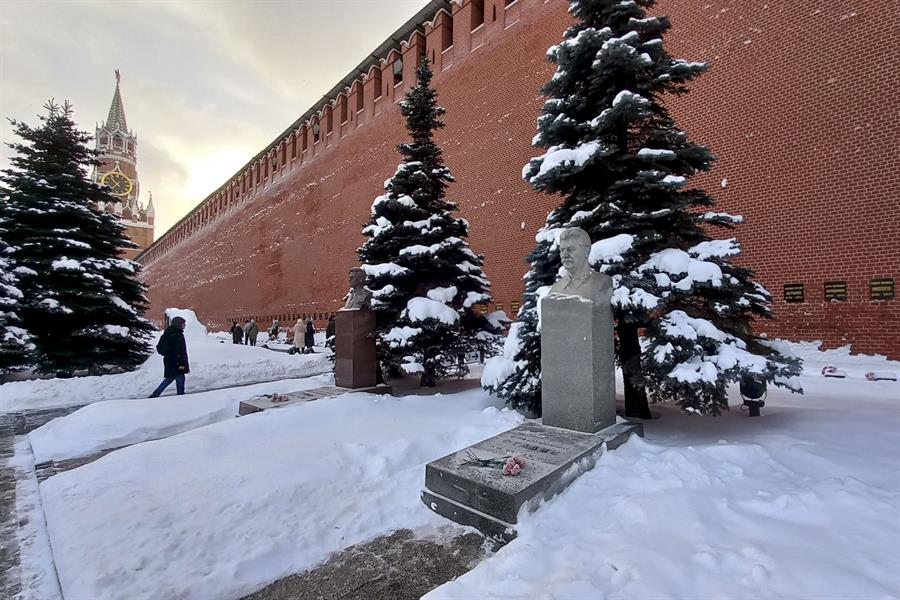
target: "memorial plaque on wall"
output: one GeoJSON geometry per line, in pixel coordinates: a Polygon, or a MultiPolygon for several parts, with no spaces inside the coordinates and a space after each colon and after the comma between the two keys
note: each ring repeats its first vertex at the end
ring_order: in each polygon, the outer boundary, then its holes
{"type": "Polygon", "coordinates": [[[893,278],[870,279],[870,298],[874,300],[880,300],[895,299],[895,283],[893,278]]]}
{"type": "Polygon", "coordinates": [[[847,287],[847,281],[830,281],[824,283],[824,290],[825,300],[846,301],[848,296],[847,287]]]}
{"type": "Polygon", "coordinates": [[[805,301],[804,284],[800,283],[784,284],[784,300],[788,303],[801,303],[805,301]]]}

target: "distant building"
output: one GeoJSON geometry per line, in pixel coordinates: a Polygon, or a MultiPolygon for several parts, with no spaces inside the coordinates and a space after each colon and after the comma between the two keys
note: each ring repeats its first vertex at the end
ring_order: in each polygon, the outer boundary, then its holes
{"type": "Polygon", "coordinates": [[[119,86],[120,77],[117,69],[116,74],[117,82],[107,120],[96,128],[95,142],[96,148],[102,152],[98,159],[102,162],[94,170],[92,177],[94,181],[108,186],[112,195],[120,198],[120,202],[111,203],[101,208],[118,215],[126,229],[128,237],[140,247],[136,249],[123,250],[123,256],[132,259],[153,243],[154,229],[154,209],[151,194],[146,205],[139,203],[139,184],[137,170],[137,139],[135,133],[128,129],[119,86]]]}

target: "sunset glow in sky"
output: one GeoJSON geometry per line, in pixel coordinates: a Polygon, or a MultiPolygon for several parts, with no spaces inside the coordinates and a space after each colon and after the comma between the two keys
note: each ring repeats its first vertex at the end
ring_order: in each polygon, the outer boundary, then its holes
{"type": "MultiPolygon", "coordinates": [[[[142,203],[152,191],[156,213],[157,238],[268,144],[410,17],[427,4],[427,0],[163,1],[151,2],[112,1],[56,2],[3,0],[0,4],[0,116],[4,116],[0,137],[5,142],[14,141],[6,116],[34,124],[44,102],[50,98],[72,101],[78,125],[93,134],[95,125],[106,118],[115,87],[114,69],[122,73],[121,91],[128,124],[138,136],[138,170],[142,203]]],[[[9,148],[0,148],[0,167],[8,166],[9,148]]]]}

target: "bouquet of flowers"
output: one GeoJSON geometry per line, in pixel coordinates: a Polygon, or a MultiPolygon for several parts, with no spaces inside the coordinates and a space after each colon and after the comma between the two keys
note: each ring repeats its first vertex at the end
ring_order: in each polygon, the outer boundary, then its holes
{"type": "Polygon", "coordinates": [[[480,457],[471,450],[467,450],[467,455],[468,459],[461,464],[465,466],[471,466],[483,468],[501,468],[504,476],[515,476],[519,474],[526,464],[523,458],[519,456],[511,456],[496,458],[484,458],[480,457]]]}

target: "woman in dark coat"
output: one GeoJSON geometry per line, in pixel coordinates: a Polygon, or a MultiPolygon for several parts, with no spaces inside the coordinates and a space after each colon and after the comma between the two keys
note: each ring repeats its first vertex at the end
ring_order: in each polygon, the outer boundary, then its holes
{"type": "Polygon", "coordinates": [[[233,344],[243,344],[244,332],[243,328],[239,325],[237,321],[234,321],[231,329],[230,330],[233,340],[233,344]]]}
{"type": "Polygon", "coordinates": [[[314,334],[315,332],[312,319],[308,319],[306,325],[306,330],[304,338],[305,344],[305,349],[304,353],[314,353],[313,347],[314,345],[314,334]]]}
{"type": "Polygon", "coordinates": [[[185,387],[185,376],[189,371],[189,367],[186,343],[183,332],[186,325],[185,319],[176,317],[171,320],[171,325],[164,331],[157,345],[157,351],[163,355],[164,371],[164,379],[150,397],[157,397],[174,381],[176,385],[177,395],[183,395],[185,387]]]}

